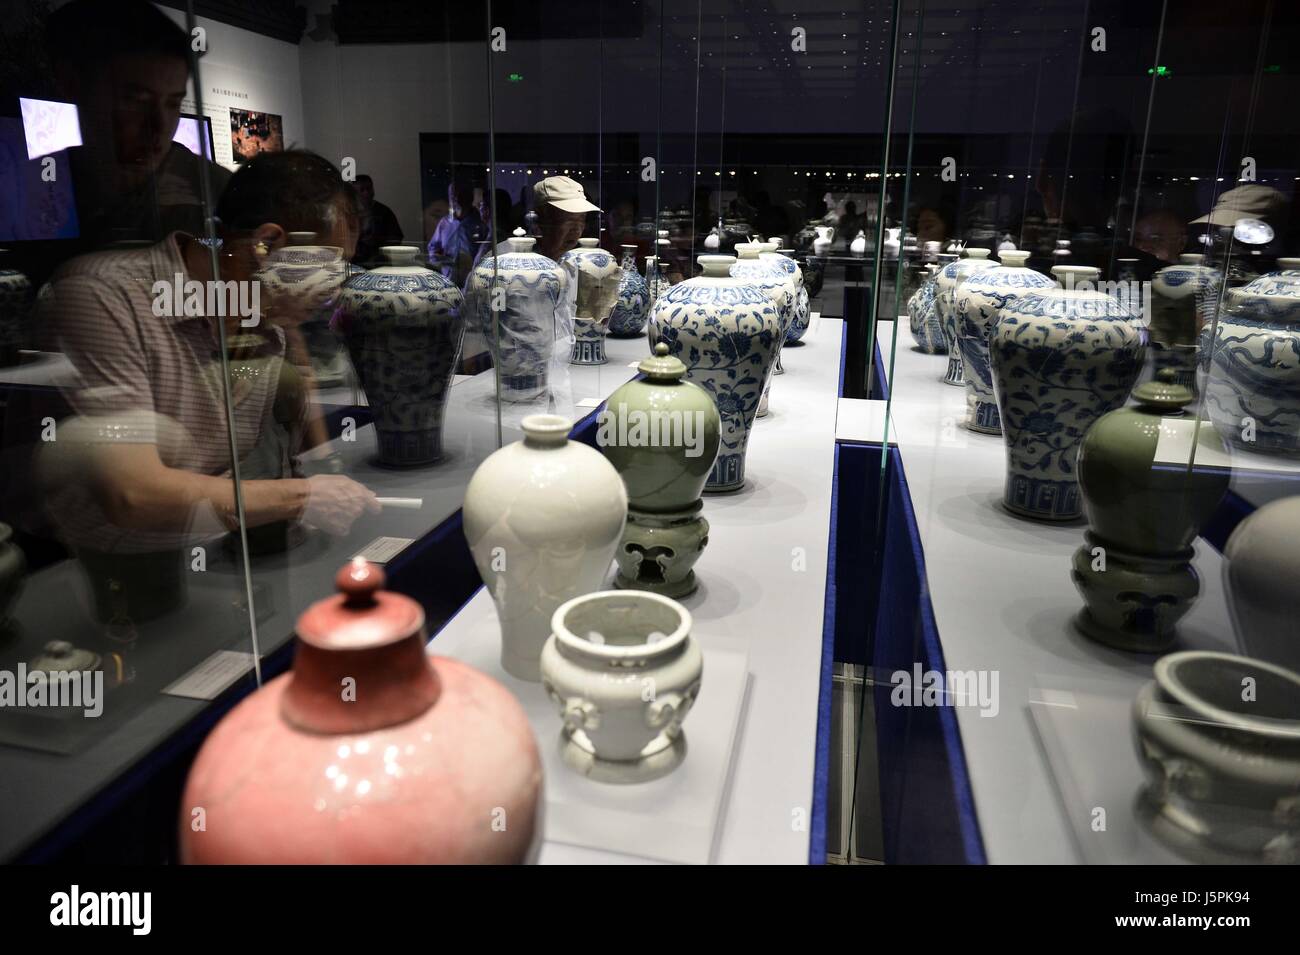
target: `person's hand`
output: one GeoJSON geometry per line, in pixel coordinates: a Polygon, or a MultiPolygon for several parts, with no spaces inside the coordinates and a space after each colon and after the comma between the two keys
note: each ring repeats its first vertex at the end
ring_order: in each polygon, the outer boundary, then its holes
{"type": "Polygon", "coordinates": [[[382,509],[375,495],[366,487],[346,476],[329,474],[308,477],[308,500],[302,515],[303,522],[334,536],[341,536],[347,533],[357,518],[363,513],[378,514],[382,509]]]}

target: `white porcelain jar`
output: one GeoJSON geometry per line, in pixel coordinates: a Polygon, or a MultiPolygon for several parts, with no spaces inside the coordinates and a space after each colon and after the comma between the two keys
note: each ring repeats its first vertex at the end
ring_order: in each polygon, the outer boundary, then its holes
{"type": "Polygon", "coordinates": [[[568,744],[602,762],[633,763],[653,759],[671,748],[683,749],[682,724],[700,692],[704,655],[691,633],[692,615],[673,599],[646,591],[624,590],[590,594],[570,600],[555,611],[541,660],[542,685],[559,710],[568,744]]]}
{"type": "Polygon", "coordinates": [[[502,663],[507,672],[523,680],[540,679],[539,660],[554,611],[563,602],[602,587],[624,528],[628,504],[624,481],[600,451],[567,439],[572,423],[559,415],[528,415],[521,423],[525,438],[495,451],[477,468],[466,490],[463,512],[463,529],[480,574],[495,602],[502,631],[502,663]]]}

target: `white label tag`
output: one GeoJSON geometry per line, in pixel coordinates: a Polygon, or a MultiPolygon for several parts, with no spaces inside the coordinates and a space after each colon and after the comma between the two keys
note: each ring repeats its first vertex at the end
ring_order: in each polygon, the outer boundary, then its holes
{"type": "Polygon", "coordinates": [[[415,541],[411,538],[389,537],[378,537],[355,555],[370,562],[382,564],[389,561],[407,547],[415,541]]]}
{"type": "Polygon", "coordinates": [[[168,695],[205,700],[212,700],[239,679],[253,669],[253,654],[246,652],[222,650],[213,654],[191,671],[161,691],[168,695]]]}

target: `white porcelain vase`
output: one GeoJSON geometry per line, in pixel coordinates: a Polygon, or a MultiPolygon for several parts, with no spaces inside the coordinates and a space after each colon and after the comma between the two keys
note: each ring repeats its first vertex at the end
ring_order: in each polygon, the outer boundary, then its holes
{"type": "Polygon", "coordinates": [[[813,250],[815,255],[821,256],[825,256],[829,251],[834,239],[834,226],[815,226],[816,237],[813,243],[813,250]]]}
{"type": "Polygon", "coordinates": [[[1223,551],[1223,576],[1230,614],[1240,647],[1250,656],[1300,671],[1300,591],[1288,584],[1300,578],[1300,550],[1296,545],[1300,538],[1300,497],[1293,496],[1272,501],[1259,508],[1243,520],[1231,534],[1223,551]]]}
{"type": "Polygon", "coordinates": [[[556,610],[541,658],[542,684],[560,713],[567,745],[601,762],[626,764],[659,761],[671,768],[685,750],[682,726],[701,689],[704,655],[691,633],[692,615],[672,598],[645,591],[622,590],[585,595],[568,601],[556,610]]]}
{"type": "Polygon", "coordinates": [[[628,498],[621,476],[599,451],[567,439],[572,422],[555,414],[525,416],[521,424],[525,438],[495,451],[477,468],[466,490],[462,526],[479,572],[495,603],[502,632],[502,663],[506,671],[522,680],[540,680],[539,660],[555,610],[568,599],[600,589],[608,573],[626,520],[628,498]]]}

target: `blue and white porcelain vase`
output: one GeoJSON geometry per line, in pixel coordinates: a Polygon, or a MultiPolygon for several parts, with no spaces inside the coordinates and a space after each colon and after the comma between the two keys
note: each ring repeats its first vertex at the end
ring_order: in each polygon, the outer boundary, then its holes
{"type": "Polygon", "coordinates": [[[502,400],[514,402],[531,401],[547,393],[550,366],[556,342],[556,310],[564,296],[568,281],[565,271],[553,260],[532,251],[536,240],[530,237],[515,236],[508,240],[510,249],[506,253],[484,258],[472,272],[466,285],[466,302],[476,329],[483,335],[499,371],[502,400]]]}
{"type": "Polygon", "coordinates": [[[793,257],[795,250],[774,248],[779,243],[764,243],[765,248],[760,254],[760,260],[769,262],[779,267],[793,278],[795,287],[791,318],[785,339],[785,344],[789,345],[800,341],[809,326],[811,316],[809,295],[801,269],[793,257]]]}
{"type": "Polygon", "coordinates": [[[1005,304],[991,336],[989,350],[992,376],[1006,448],[1008,473],[1003,497],[1006,508],[1019,516],[1045,521],[1066,521],[1081,517],[1082,507],[1077,476],[1077,454],[1085,433],[1100,416],[1123,405],[1144,364],[1147,334],[1138,317],[1114,298],[1099,292],[1053,288],[1029,290],[1005,304]]]}
{"type": "Polygon", "coordinates": [[[965,250],[966,258],[960,258],[942,265],[936,276],[935,308],[940,322],[949,359],[946,373],[941,380],[946,384],[964,387],[964,377],[961,354],[956,344],[956,321],[955,290],[964,279],[975,272],[994,267],[996,263],[988,259],[988,249],[971,248],[965,250]]]}
{"type": "Polygon", "coordinates": [[[784,269],[770,262],[763,261],[760,256],[765,244],[757,242],[747,243],[735,243],[738,259],[731,268],[732,276],[760,287],[769,297],[778,310],[782,331],[775,358],[765,381],[756,417],[765,417],[769,412],[770,393],[773,376],[784,374],[780,359],[780,353],[793,319],[793,285],[784,269]]]}
{"type": "Polygon", "coordinates": [[[947,346],[935,306],[937,264],[931,263],[925,267],[926,273],[916,291],[909,299],[907,305],[909,320],[909,327],[917,347],[923,353],[941,355],[946,354],[947,346]]]}
{"type": "Polygon", "coordinates": [[[761,288],[728,274],[736,259],[732,256],[703,255],[697,258],[704,274],[670,287],[657,300],[651,322],[657,341],[667,342],[670,352],[687,366],[686,379],[706,389],[715,401],[722,422],[721,447],[705,487],[705,493],[738,491],[743,487],[747,444],[764,385],[785,333],[776,304],[761,288]]]}
{"type": "Polygon", "coordinates": [[[1051,279],[1024,266],[1031,253],[1025,251],[1007,250],[1000,253],[1002,265],[973,273],[956,288],[955,307],[957,333],[956,341],[961,354],[963,372],[967,395],[967,428],[980,433],[1001,434],[1001,426],[989,365],[989,341],[1003,307],[1028,290],[1055,287],[1051,279]]]}
{"type": "Polygon", "coordinates": [[[576,283],[576,301],[574,323],[574,340],[569,363],[583,365],[605,364],[607,360],[604,346],[607,327],[618,297],[621,269],[612,255],[599,247],[597,238],[579,238],[578,247],[562,255],[560,263],[567,271],[568,281],[576,283]]]}
{"type": "Polygon", "coordinates": [[[610,318],[609,333],[616,337],[633,337],[642,334],[648,318],[650,306],[650,295],[646,281],[639,273],[635,257],[636,245],[622,245],[623,256],[621,264],[622,276],[619,284],[617,301],[610,318]]]}
{"type": "Polygon", "coordinates": [[[412,247],[383,247],[382,252],[389,264],[350,277],[339,294],[335,323],[347,345],[356,372],[372,411],[379,446],[378,463],[391,467],[416,467],[434,463],[442,457],[442,433],[453,377],[458,363],[465,329],[461,291],[441,275],[415,263],[418,250],[412,247]]]}
{"type": "Polygon", "coordinates": [[[1285,270],[1265,275],[1237,289],[1227,290],[1218,323],[1206,324],[1201,331],[1199,382],[1209,415],[1222,437],[1238,450],[1289,456],[1300,456],[1300,271],[1285,270]]]}

